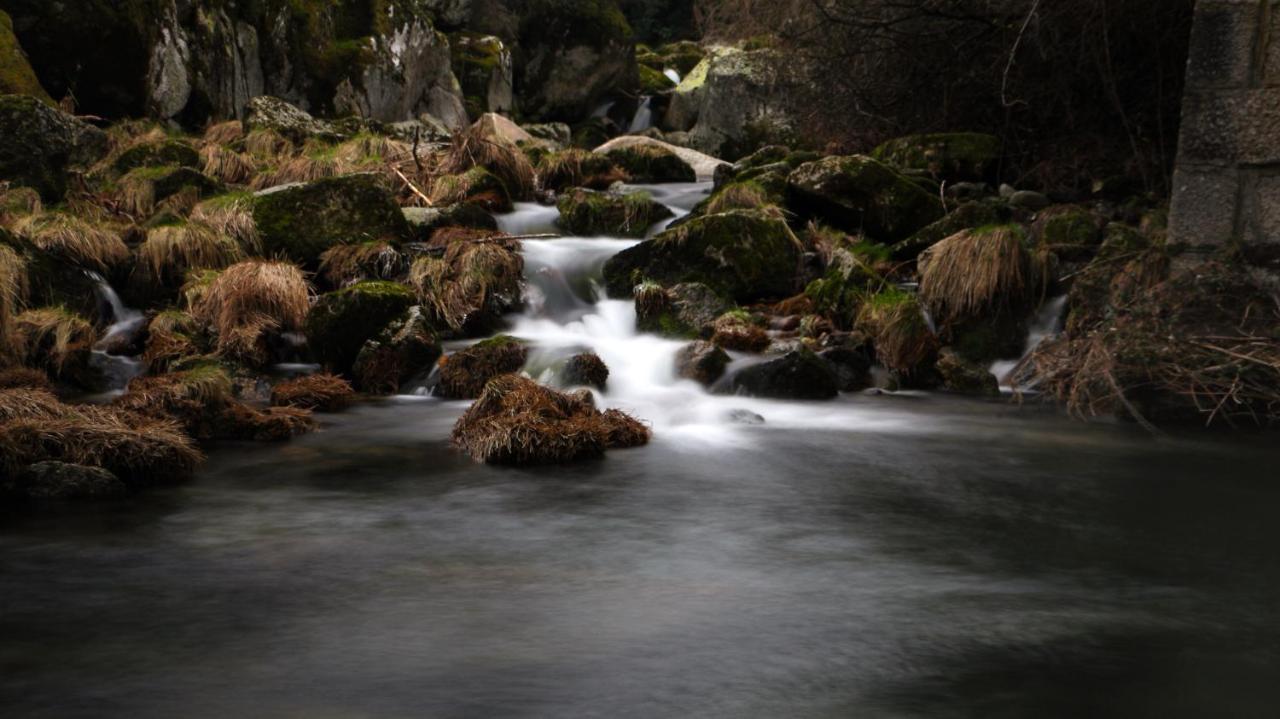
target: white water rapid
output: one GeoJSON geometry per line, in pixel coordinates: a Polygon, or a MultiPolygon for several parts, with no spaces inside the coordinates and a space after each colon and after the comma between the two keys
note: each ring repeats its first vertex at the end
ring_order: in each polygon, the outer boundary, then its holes
{"type": "Polygon", "coordinates": [[[668,68],[663,71],[665,76],[678,86],[682,80],[681,76],[678,71],[672,68],[668,68]]]}
{"type": "MultiPolygon", "coordinates": [[[[751,433],[742,431],[763,419],[770,427],[911,429],[907,415],[859,406],[844,399],[826,403],[777,401],[710,393],[699,384],[675,376],[675,354],[687,343],[638,332],[633,301],[606,298],[599,283],[603,266],[612,255],[638,243],[636,239],[569,237],[523,242],[528,290],[525,312],[512,318],[509,334],[529,341],[534,348],[525,370],[541,381],[554,381],[553,367],[558,360],[588,349],[597,353],[611,370],[605,392],[596,393],[599,407],[622,409],[651,424],[660,440],[686,440],[732,445],[751,443],[751,433]]],[[[631,190],[645,191],[683,217],[710,192],[710,183],[633,186],[631,190]]],[[[498,221],[504,232],[519,233],[554,231],[555,209],[524,203],[498,221]]],[[[760,360],[733,353],[735,366],[760,360]]],[[[651,236],[669,220],[650,230],[651,236]]]]}
{"type": "Polygon", "coordinates": [[[135,358],[112,352],[117,346],[127,345],[140,330],[146,318],[142,312],[126,306],[112,286],[98,272],[88,271],[88,275],[93,281],[100,299],[110,310],[112,323],[93,349],[91,363],[104,374],[106,396],[120,394],[132,379],[144,372],[141,362],[135,358]]]}
{"type": "Polygon", "coordinates": [[[1020,363],[1029,356],[1046,340],[1060,332],[1063,311],[1067,300],[1067,295],[1062,295],[1045,301],[1037,311],[1031,322],[1023,353],[1018,360],[1000,360],[991,365],[990,372],[997,377],[1002,392],[1026,391],[1033,388],[1029,385],[1018,385],[1015,370],[1020,363]]]}

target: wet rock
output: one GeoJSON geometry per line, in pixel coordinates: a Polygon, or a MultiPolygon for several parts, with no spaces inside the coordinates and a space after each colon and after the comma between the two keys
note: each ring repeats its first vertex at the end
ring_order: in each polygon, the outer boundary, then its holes
{"type": "Polygon", "coordinates": [[[88,167],[107,151],[107,138],[105,133],[30,96],[5,95],[0,97],[0,147],[0,176],[13,183],[34,189],[47,201],[57,201],[65,194],[70,172],[88,167]]]}
{"type": "Polygon", "coordinates": [[[446,357],[440,368],[439,380],[435,390],[437,395],[452,399],[476,399],[489,381],[501,375],[518,372],[522,369],[527,358],[527,349],[523,343],[511,337],[503,335],[483,341],[446,357]]]}
{"type": "Polygon", "coordinates": [[[429,242],[435,231],[447,227],[458,227],[491,231],[497,231],[498,227],[493,215],[481,207],[466,203],[432,207],[406,207],[401,210],[409,225],[412,238],[417,242],[429,242]]]}
{"type": "Polygon", "coordinates": [[[732,390],[753,396],[778,399],[815,400],[831,399],[838,394],[839,382],[836,372],[829,363],[808,350],[802,349],[787,354],[780,358],[752,365],[735,374],[731,382],[732,390]]]}
{"type": "Polygon", "coordinates": [[[335,245],[359,243],[374,240],[386,240],[395,245],[409,237],[409,227],[401,210],[390,193],[382,187],[373,175],[349,175],[303,184],[287,185],[256,193],[253,204],[254,219],[261,238],[264,252],[269,256],[282,255],[309,268],[317,267],[322,252],[335,245]]]}
{"type": "Polygon", "coordinates": [[[867,156],[854,155],[829,157],[800,165],[789,177],[792,209],[804,215],[820,219],[849,232],[863,232],[875,240],[891,243],[905,238],[943,217],[944,211],[940,200],[891,167],[867,156]]]}
{"type": "Polygon", "coordinates": [[[872,384],[871,373],[873,362],[873,354],[868,347],[864,346],[843,346],[831,347],[820,351],[816,354],[830,364],[836,373],[838,390],[845,392],[859,391],[866,388],[872,384]]]}
{"type": "Polygon", "coordinates": [[[561,463],[600,457],[606,450],[639,446],[648,443],[651,434],[648,428],[630,416],[617,410],[601,412],[571,396],[541,386],[526,378],[510,374],[498,377],[487,383],[478,399],[457,422],[452,433],[453,443],[478,461],[493,464],[527,465],[561,463]]]}
{"type": "Polygon", "coordinates": [[[588,386],[603,390],[605,389],[610,370],[596,353],[582,353],[568,359],[561,371],[561,379],[568,386],[588,386]]]}
{"type": "Polygon", "coordinates": [[[646,279],[669,285],[685,282],[701,282],[723,297],[739,302],[749,302],[763,298],[791,296],[795,292],[801,256],[801,246],[779,213],[757,210],[738,210],[698,218],[620,253],[605,263],[604,274],[607,288],[612,296],[627,296],[639,281],[646,279]]]}
{"type": "Polygon", "coordinates": [[[726,418],[730,423],[744,425],[761,425],[765,424],[765,418],[759,414],[743,409],[735,409],[729,411],[726,418]]]}
{"type": "Polygon", "coordinates": [[[667,289],[651,284],[636,290],[637,321],[640,330],[670,337],[695,337],[710,334],[710,326],[718,317],[733,307],[709,287],[700,283],[682,283],[667,289]]]}
{"type": "Polygon", "coordinates": [[[567,233],[584,236],[643,237],[654,223],[673,216],[671,210],[656,201],[646,192],[617,193],[596,191],[583,188],[576,188],[561,195],[557,203],[560,213],[559,224],[567,233]]]}
{"type": "Polygon", "coordinates": [[[46,501],[65,501],[110,499],[122,497],[129,493],[128,487],[113,473],[103,468],[53,461],[45,461],[32,464],[20,473],[10,487],[11,493],[33,500],[46,501]]]}
{"type": "Polygon", "coordinates": [[[693,167],[679,156],[675,151],[657,144],[628,144],[604,150],[598,150],[629,175],[633,183],[643,184],[693,182],[697,179],[697,174],[693,167]]]}
{"type": "Polygon", "coordinates": [[[722,377],[730,361],[730,357],[724,350],[710,342],[698,340],[680,349],[675,358],[676,372],[679,377],[695,381],[705,386],[710,386],[722,377]]]}
{"type": "Polygon", "coordinates": [[[429,371],[442,356],[442,349],[434,331],[420,307],[414,305],[375,336],[366,341],[357,356],[352,371],[357,387],[370,394],[394,394],[408,381],[429,371]]]}
{"type": "Polygon", "coordinates": [[[952,392],[977,395],[999,395],[999,384],[997,379],[985,366],[966,360],[958,353],[950,348],[943,348],[939,353],[936,368],[942,379],[943,387],[952,392]]]}
{"type": "Polygon", "coordinates": [[[407,287],[388,281],[364,281],[338,291],[322,295],[312,308],[306,319],[305,330],[310,348],[319,361],[335,372],[346,373],[351,369],[366,341],[373,338],[414,304],[414,295],[407,287]]]}
{"type": "Polygon", "coordinates": [[[310,139],[337,141],[345,139],[346,134],[333,124],[316,118],[304,110],[280,98],[265,95],[252,98],[247,102],[246,109],[245,126],[250,130],[270,130],[296,143],[303,143],[310,139]]]}
{"type": "Polygon", "coordinates": [[[561,122],[552,122],[521,125],[523,129],[536,139],[549,143],[553,146],[552,149],[562,149],[567,147],[573,142],[572,131],[568,124],[561,122]]]}
{"type": "Polygon", "coordinates": [[[1040,213],[1032,227],[1032,237],[1052,251],[1061,259],[1069,261],[1087,260],[1102,242],[1102,218],[1084,208],[1068,205],[1049,208],[1040,213]]]}
{"type": "Polygon", "coordinates": [[[519,30],[520,54],[518,91],[520,108],[531,117],[547,120],[573,121],[587,116],[610,95],[621,92],[634,91],[638,84],[638,73],[631,30],[624,16],[614,3],[596,1],[567,3],[550,0],[537,0],[527,4],[522,14],[519,30]]]}
{"type": "Polygon", "coordinates": [[[875,149],[871,154],[875,158],[904,170],[914,170],[925,171],[935,178],[949,182],[962,181],[979,181],[990,178],[995,171],[1001,152],[1001,140],[995,136],[977,133],[941,133],[902,137],[886,142],[875,149]]]}
{"type": "MultiPolygon", "coordinates": [[[[595,147],[595,152],[607,155],[614,152],[644,147],[667,151],[675,155],[693,170],[698,181],[712,180],[717,168],[730,164],[723,160],[674,143],[669,133],[666,141],[635,135],[627,135],[615,138],[595,147]]],[[[685,172],[672,164],[672,173],[685,172]]],[[[687,177],[687,174],[678,174],[682,177],[687,177]]]]}

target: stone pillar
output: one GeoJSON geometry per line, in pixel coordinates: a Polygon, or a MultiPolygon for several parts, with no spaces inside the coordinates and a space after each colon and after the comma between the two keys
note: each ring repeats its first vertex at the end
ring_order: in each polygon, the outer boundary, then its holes
{"type": "Polygon", "coordinates": [[[1199,0],[1195,11],[1170,220],[1170,241],[1207,252],[1226,245],[1239,244],[1247,257],[1260,264],[1280,263],[1280,0],[1199,0]]]}

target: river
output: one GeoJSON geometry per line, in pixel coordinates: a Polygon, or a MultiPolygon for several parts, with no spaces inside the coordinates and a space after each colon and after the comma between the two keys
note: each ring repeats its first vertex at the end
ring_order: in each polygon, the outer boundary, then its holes
{"type": "MultiPolygon", "coordinates": [[[[631,241],[569,238],[525,246],[533,301],[511,330],[538,343],[531,369],[580,346],[594,347],[614,370],[601,404],[626,408],[655,426],[653,444],[573,466],[521,469],[480,466],[449,448],[448,433],[465,404],[410,396],[368,402],[324,420],[322,431],[285,445],[221,444],[194,481],[122,503],[0,518],[0,704],[6,717],[1254,717],[1273,716],[1280,703],[1280,521],[1274,443],[1263,437],[1154,439],[1129,424],[1079,424],[1048,407],[923,394],[846,395],[831,403],[793,403],[712,396],[672,377],[667,363],[677,343],[636,334],[629,304],[591,298],[589,280],[606,257],[631,241]]],[[[684,210],[702,188],[658,188],[664,201],[684,210]]],[[[527,208],[505,225],[534,228],[548,220],[545,210],[527,208]]]]}

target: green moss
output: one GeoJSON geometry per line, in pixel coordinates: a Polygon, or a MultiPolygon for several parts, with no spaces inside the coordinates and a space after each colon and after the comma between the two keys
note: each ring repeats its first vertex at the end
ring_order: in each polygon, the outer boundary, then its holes
{"type": "Polygon", "coordinates": [[[472,347],[487,349],[514,346],[522,346],[524,342],[514,337],[507,335],[498,335],[478,342],[472,347]]]}
{"type": "Polygon", "coordinates": [[[559,225],[568,232],[577,235],[600,235],[630,237],[643,237],[649,227],[658,221],[672,216],[671,210],[654,201],[648,192],[636,192],[622,195],[579,188],[562,194],[558,202],[560,214],[559,225]]]}
{"type": "Polygon", "coordinates": [[[290,187],[255,196],[252,213],[267,255],[281,254],[312,269],[318,265],[319,255],[331,246],[374,240],[387,240],[395,243],[408,238],[410,231],[401,211],[391,194],[369,175],[354,175],[321,180],[296,187],[290,187]]]}
{"type": "Polygon", "coordinates": [[[677,85],[660,70],[641,64],[639,68],[640,92],[644,95],[657,95],[672,89],[677,85]]]}
{"type": "Polygon", "coordinates": [[[662,147],[650,144],[638,144],[612,150],[607,153],[608,158],[629,174],[633,182],[642,183],[696,182],[696,174],[692,167],[673,152],[662,147]]]}
{"type": "Polygon", "coordinates": [[[1006,219],[1007,207],[992,203],[980,202],[968,202],[941,219],[927,226],[906,239],[893,245],[891,249],[892,258],[901,261],[913,259],[930,246],[958,232],[980,226],[999,223],[1006,219]]]}
{"type": "Polygon", "coordinates": [[[131,148],[120,154],[112,164],[115,173],[124,174],[141,167],[178,167],[199,168],[202,164],[198,152],[190,145],[184,142],[170,139],[159,142],[142,144],[131,148]]]}
{"type": "Polygon", "coordinates": [[[322,295],[307,317],[305,328],[311,350],[320,361],[335,372],[346,372],[350,370],[365,342],[374,337],[415,303],[414,295],[410,289],[397,283],[385,281],[364,281],[339,291],[322,295]]]}
{"type": "Polygon", "coordinates": [[[941,201],[886,164],[863,155],[829,157],[800,165],[790,174],[789,181],[792,208],[806,215],[814,216],[849,232],[863,232],[871,239],[889,243],[906,238],[941,218],[944,212],[941,201]]]}
{"type": "Polygon", "coordinates": [[[995,136],[978,133],[938,133],[903,137],[884,143],[872,152],[872,157],[904,169],[927,171],[940,178],[955,180],[980,180],[990,177],[1001,154],[1001,140],[995,136]]]}
{"type": "Polygon", "coordinates": [[[53,106],[54,102],[42,86],[18,42],[13,30],[12,21],[8,13],[0,9],[0,94],[10,94],[27,95],[53,106]]]}

